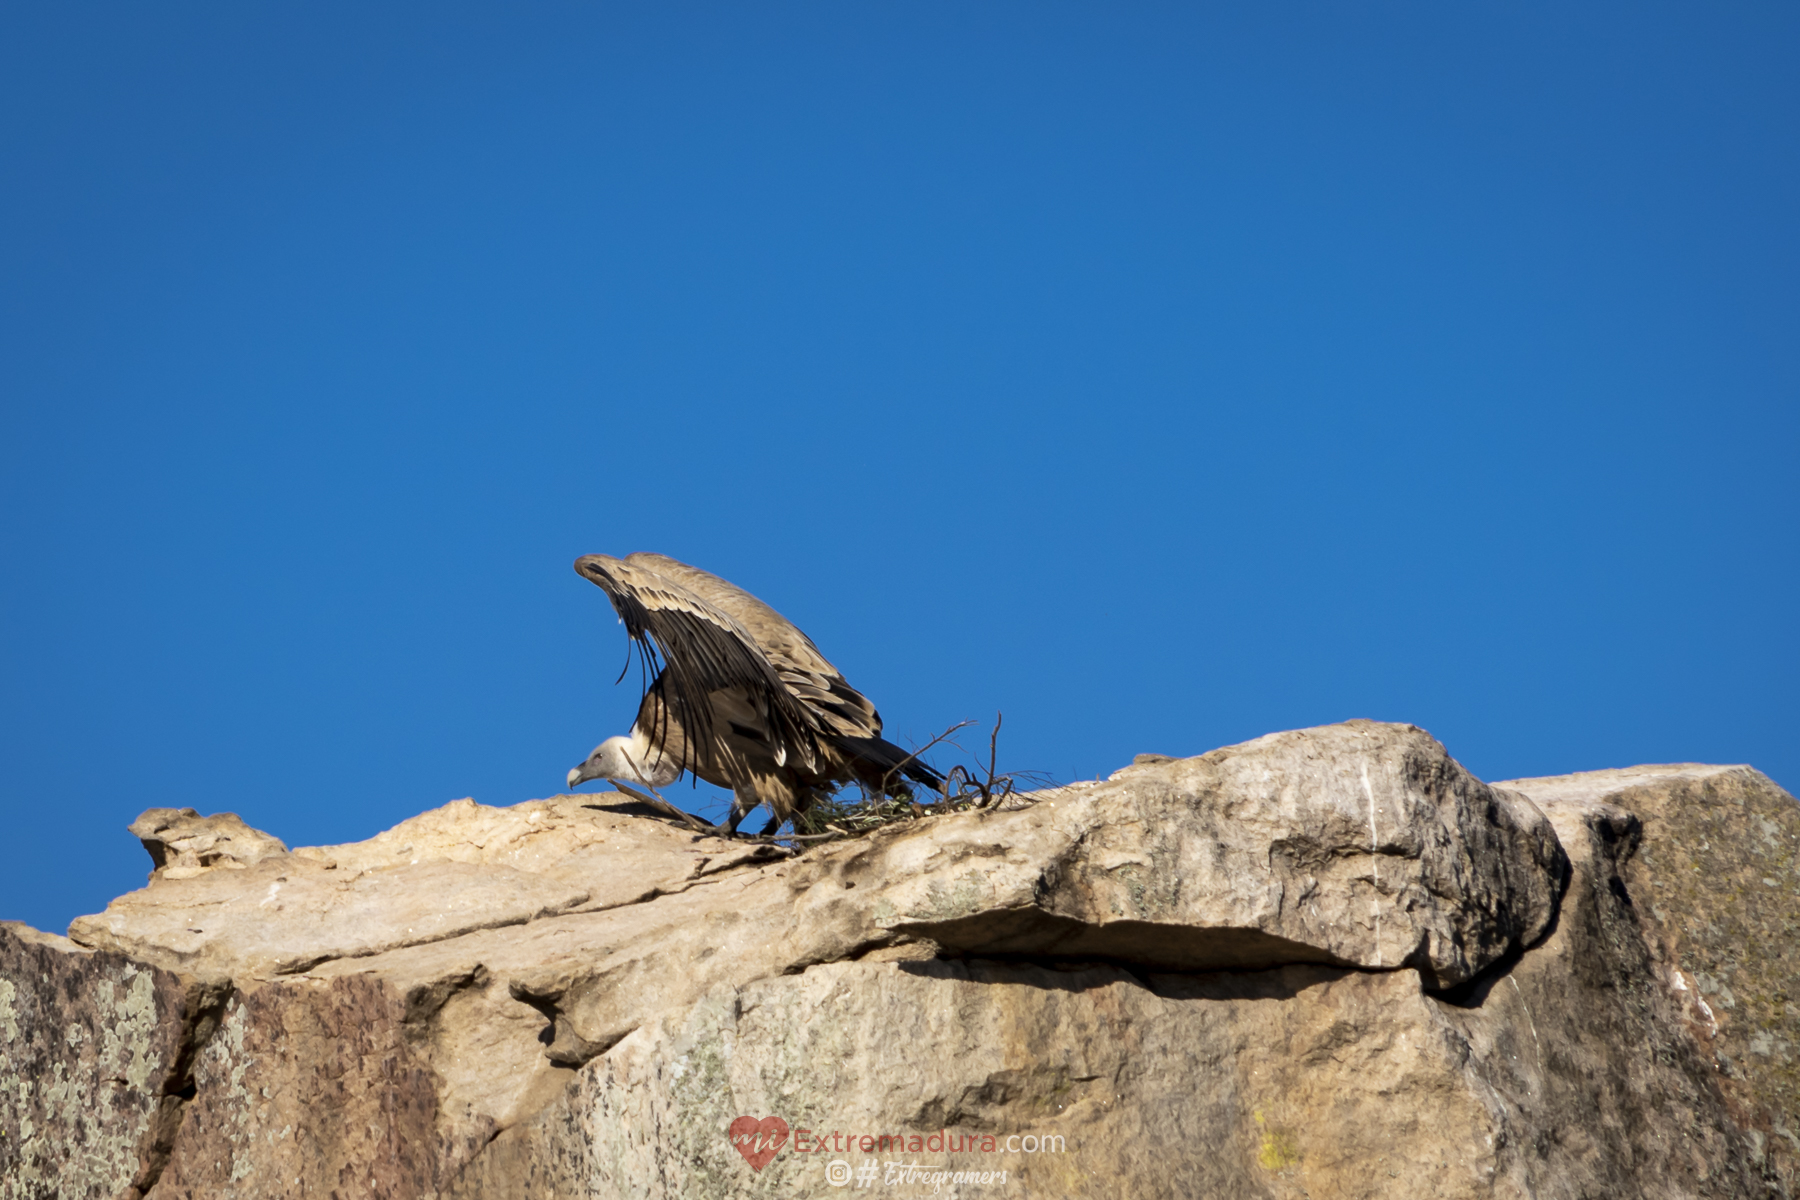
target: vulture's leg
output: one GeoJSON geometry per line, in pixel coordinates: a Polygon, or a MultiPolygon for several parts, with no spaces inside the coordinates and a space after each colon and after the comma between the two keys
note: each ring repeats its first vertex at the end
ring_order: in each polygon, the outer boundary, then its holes
{"type": "Polygon", "coordinates": [[[727,837],[734,836],[740,823],[757,805],[755,798],[745,796],[742,791],[734,791],[734,797],[728,817],[718,827],[727,837]]]}
{"type": "Polygon", "coordinates": [[[784,820],[779,816],[772,816],[771,819],[760,832],[759,836],[768,836],[778,832],[784,820]]]}

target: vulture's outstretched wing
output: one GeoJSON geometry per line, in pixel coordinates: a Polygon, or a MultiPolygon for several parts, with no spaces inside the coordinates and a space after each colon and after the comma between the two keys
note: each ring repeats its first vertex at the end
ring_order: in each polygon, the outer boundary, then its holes
{"type": "MultiPolygon", "coordinates": [[[[662,556],[635,554],[623,560],[603,555],[588,555],[576,560],[575,570],[605,591],[633,639],[652,656],[663,660],[668,702],[687,734],[689,747],[715,742],[709,694],[726,689],[740,689],[765,722],[777,749],[810,767],[817,757],[816,721],[770,661],[757,636],[733,613],[694,589],[691,580],[658,568],[667,564],[730,589],[723,581],[662,556]]],[[[773,611],[733,588],[737,592],[773,615],[773,611]]]]}
{"type": "Polygon", "coordinates": [[[628,555],[624,563],[651,571],[686,588],[692,594],[736,620],[753,637],[764,657],[791,691],[810,709],[815,719],[841,737],[878,738],[882,730],[881,718],[871,702],[851,686],[805,634],[759,598],[712,574],[660,554],[641,552],[628,555]]]}

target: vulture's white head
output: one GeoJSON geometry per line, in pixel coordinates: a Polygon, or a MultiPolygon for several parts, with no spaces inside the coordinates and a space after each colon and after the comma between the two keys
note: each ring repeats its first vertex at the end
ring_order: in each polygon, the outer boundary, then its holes
{"type": "Polygon", "coordinates": [[[602,742],[581,765],[569,771],[566,786],[573,788],[584,782],[599,779],[614,779],[635,783],[638,773],[625,757],[632,739],[616,735],[602,742]]]}
{"type": "Polygon", "coordinates": [[[648,745],[647,740],[633,732],[633,736],[616,736],[607,739],[597,746],[583,763],[568,773],[566,786],[573,788],[584,782],[598,779],[615,780],[626,783],[660,786],[674,781],[681,773],[679,767],[667,756],[648,745]]]}

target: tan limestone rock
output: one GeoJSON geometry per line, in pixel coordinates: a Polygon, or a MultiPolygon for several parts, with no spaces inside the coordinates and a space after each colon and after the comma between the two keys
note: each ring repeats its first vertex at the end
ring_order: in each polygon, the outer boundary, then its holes
{"type": "Polygon", "coordinates": [[[118,950],[162,966],[215,979],[265,979],[296,973],[322,962],[369,957],[395,948],[443,941],[483,929],[522,925],[546,915],[640,903],[741,863],[785,858],[776,848],[701,837],[620,811],[609,797],[568,795],[497,810],[464,799],[416,817],[363,843],[269,854],[235,871],[173,875],[159,870],[148,888],[119,897],[101,914],[77,919],[70,935],[82,945],[118,950]]]}
{"type": "Polygon", "coordinates": [[[287,853],[287,846],[277,838],[247,826],[235,812],[201,816],[193,809],[156,808],[144,811],[128,830],[140,838],[154,865],[152,877],[173,880],[191,878],[215,869],[244,869],[268,857],[287,853]]]}
{"type": "Polygon", "coordinates": [[[153,882],[150,888],[118,899],[101,915],[79,918],[71,925],[70,937],[83,945],[117,951],[171,969],[214,979],[259,979],[299,972],[320,961],[373,955],[398,946],[448,939],[476,930],[523,923],[581,905],[589,894],[565,883],[508,868],[448,862],[347,874],[286,854],[237,872],[211,872],[197,877],[153,882]]]}
{"type": "MultiPolygon", "coordinates": [[[[824,1176],[830,1161],[915,1163],[949,1175],[880,1185],[893,1194],[1359,1196],[1778,1196],[1794,1190],[1781,1139],[1795,1124],[1781,1088],[1790,946],[1752,954],[1796,918],[1781,857],[1794,800],[1744,768],[1679,768],[1483,785],[1415,727],[1356,722],[1271,736],[1187,760],[1147,754],[1112,777],[1008,801],[1001,810],[934,816],[800,852],[694,835],[609,794],[556,797],[500,809],[457,800],[358,844],[293,850],[210,818],[145,814],[165,853],[149,886],[72,925],[74,944],[42,935],[0,937],[0,993],[26,1021],[34,1071],[62,1081],[102,1071],[47,1029],[88,964],[130,965],[168,994],[156,1022],[128,1034],[160,1066],[96,1141],[100,1196],[135,1155],[128,1186],[159,1196],[531,1197],[842,1195],[824,1176]],[[726,1130],[744,1115],[841,1135],[830,1153],[797,1152],[790,1139],[757,1172],[733,1149],[726,1130]],[[1058,1150],[842,1148],[845,1132],[926,1137],[1061,1137],[1058,1150]]],[[[46,1127],[0,1089],[0,1164],[21,1118],[46,1127]]]]}
{"type": "Polygon", "coordinates": [[[1412,726],[1356,722],[1268,736],[1191,759],[1133,764],[1104,782],[1059,789],[1025,810],[985,815],[872,845],[856,870],[880,882],[882,925],[968,953],[1108,958],[1182,969],[1238,968],[1308,961],[1374,968],[1417,967],[1432,987],[1455,986],[1543,933],[1554,913],[1566,863],[1549,824],[1528,798],[1488,787],[1462,769],[1433,738],[1412,726]]]}
{"type": "Polygon", "coordinates": [[[1752,1149],[1646,963],[1629,905],[1613,887],[1635,823],[1630,814],[1603,806],[1555,814],[1573,849],[1570,902],[1552,935],[1506,971],[1447,996],[1426,991],[1416,970],[1373,972],[1306,964],[1256,972],[1165,973],[975,961],[830,964],[710,992],[693,1007],[664,1012],[581,1069],[572,1085],[535,1117],[506,1129],[456,1180],[453,1195],[491,1200],[545,1196],[776,1196],[837,1194],[826,1171],[874,1166],[873,1186],[906,1194],[1003,1194],[1022,1197],[1312,1197],[1763,1196],[1764,1186],[1752,1149]],[[751,1171],[726,1136],[738,1116],[781,1117],[792,1134],[762,1171],[751,1171]],[[915,1162],[951,1176],[936,1182],[905,1170],[915,1162]]]}

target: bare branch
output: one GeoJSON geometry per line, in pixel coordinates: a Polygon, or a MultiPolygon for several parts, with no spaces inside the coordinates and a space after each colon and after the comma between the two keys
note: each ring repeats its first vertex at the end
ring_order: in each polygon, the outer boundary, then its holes
{"type": "MultiPolygon", "coordinates": [[[[987,778],[984,790],[984,796],[978,807],[985,807],[994,802],[994,791],[997,761],[997,741],[1004,715],[997,710],[996,721],[990,737],[990,759],[987,769],[987,778]]],[[[1007,790],[1010,790],[1011,780],[1007,779],[1007,790]]]]}
{"type": "Polygon", "coordinates": [[[716,833],[716,827],[707,823],[662,799],[659,795],[648,795],[617,780],[610,781],[615,789],[635,799],[662,814],[678,821],[699,832],[711,834],[716,833]]]}
{"type": "Polygon", "coordinates": [[[950,727],[935,737],[924,746],[910,753],[884,775],[882,781],[882,792],[886,792],[895,772],[899,771],[937,744],[946,740],[954,733],[963,728],[978,723],[971,718],[958,723],[950,727]]]}

